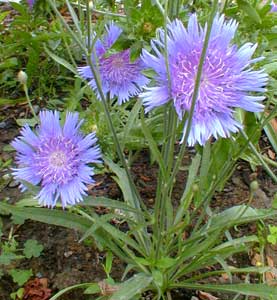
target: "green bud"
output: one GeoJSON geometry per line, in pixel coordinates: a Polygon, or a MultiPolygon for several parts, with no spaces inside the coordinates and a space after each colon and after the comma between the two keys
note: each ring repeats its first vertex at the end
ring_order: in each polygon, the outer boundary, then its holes
{"type": "Polygon", "coordinates": [[[250,187],[251,192],[254,192],[258,190],[259,189],[259,185],[257,181],[255,180],[251,182],[250,187]]]}
{"type": "Polygon", "coordinates": [[[199,191],[199,187],[198,184],[193,184],[192,189],[193,193],[197,193],[199,191]]]}

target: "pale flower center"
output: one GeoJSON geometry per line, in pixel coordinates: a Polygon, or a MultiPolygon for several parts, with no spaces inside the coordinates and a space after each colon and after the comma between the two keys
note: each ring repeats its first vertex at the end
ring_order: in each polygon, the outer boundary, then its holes
{"type": "Polygon", "coordinates": [[[124,59],[123,61],[122,57],[118,57],[120,56],[116,57],[113,57],[112,59],[112,63],[113,67],[118,68],[122,68],[124,65],[124,59]]]}
{"type": "Polygon", "coordinates": [[[66,162],[67,162],[67,158],[64,152],[60,151],[56,151],[52,153],[49,157],[49,162],[52,166],[57,167],[61,167],[65,166],[66,162]]]}

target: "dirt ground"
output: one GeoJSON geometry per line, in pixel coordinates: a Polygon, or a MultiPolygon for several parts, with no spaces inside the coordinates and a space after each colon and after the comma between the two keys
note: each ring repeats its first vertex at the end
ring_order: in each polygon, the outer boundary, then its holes
{"type": "MultiPolygon", "coordinates": [[[[47,278],[48,286],[53,294],[64,288],[78,283],[89,282],[98,282],[106,277],[102,267],[105,257],[105,253],[98,252],[91,239],[79,244],[81,236],[79,232],[32,221],[27,221],[22,225],[13,225],[8,217],[3,216],[4,224],[4,238],[8,234],[10,226],[14,226],[14,235],[21,246],[28,239],[35,239],[45,247],[42,254],[37,258],[22,261],[16,267],[24,269],[33,269],[34,278],[47,278]]],[[[273,196],[277,191],[277,187],[262,169],[259,168],[253,173],[246,162],[239,162],[233,175],[222,192],[216,194],[211,204],[214,209],[222,210],[237,204],[247,203],[249,195],[249,183],[254,177],[259,183],[259,188],[255,195],[252,205],[259,208],[265,208],[270,207],[273,196]]],[[[155,166],[149,167],[149,155],[143,151],[132,167],[134,179],[145,202],[150,209],[153,205],[155,194],[157,170],[155,166]]],[[[26,117],[26,111],[21,107],[13,108],[4,110],[4,115],[0,122],[0,156],[3,162],[11,159],[14,153],[3,150],[18,133],[18,127],[15,121],[16,116],[26,117]]],[[[109,174],[96,175],[97,185],[91,190],[91,194],[99,196],[105,195],[114,199],[121,199],[121,193],[115,182],[111,178],[109,174]]],[[[3,180],[2,176],[9,170],[2,170],[0,186],[1,200],[8,199],[8,203],[15,203],[21,196],[17,184],[13,179],[3,180]]],[[[8,300],[10,293],[15,291],[17,287],[7,275],[0,279],[0,300],[8,300]]],[[[183,290],[173,292],[173,299],[178,300],[205,299],[192,292],[183,290]]],[[[124,264],[115,257],[111,276],[119,282],[124,271],[124,264]]],[[[81,290],[76,290],[60,298],[64,300],[75,299],[81,300],[94,299],[83,295],[81,290]]],[[[174,194],[178,196],[184,183],[186,174],[182,172],[178,178],[174,194]]],[[[250,255],[245,254],[235,258],[238,265],[250,264],[251,259],[250,255]]],[[[269,249],[270,254],[276,266],[277,249],[269,249]]],[[[256,230],[255,225],[241,230],[256,230]]],[[[225,295],[218,299],[224,300],[233,299],[225,295]]],[[[144,297],[151,300],[151,294],[144,297]]],[[[267,144],[265,136],[263,143],[267,144]]]]}

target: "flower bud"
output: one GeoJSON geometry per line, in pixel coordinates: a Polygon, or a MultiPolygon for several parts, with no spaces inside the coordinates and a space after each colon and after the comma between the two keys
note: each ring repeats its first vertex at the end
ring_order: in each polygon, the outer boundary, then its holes
{"type": "Polygon", "coordinates": [[[93,132],[97,132],[98,128],[96,124],[95,124],[93,125],[92,125],[91,129],[93,132]]]}
{"type": "Polygon", "coordinates": [[[193,184],[192,189],[193,193],[197,193],[199,191],[199,187],[198,184],[193,184]]]}
{"type": "Polygon", "coordinates": [[[92,10],[93,10],[94,6],[93,1],[89,1],[89,9],[92,10]]]}
{"type": "Polygon", "coordinates": [[[153,31],[154,27],[152,23],[148,22],[147,22],[143,24],[143,31],[146,33],[151,33],[153,31]]]}
{"type": "Polygon", "coordinates": [[[251,192],[254,192],[258,190],[259,189],[259,185],[257,181],[255,180],[250,183],[250,188],[251,192]]]}
{"type": "Polygon", "coordinates": [[[22,70],[18,72],[17,77],[18,81],[23,85],[26,85],[27,83],[28,78],[27,74],[23,71],[22,70]]]}

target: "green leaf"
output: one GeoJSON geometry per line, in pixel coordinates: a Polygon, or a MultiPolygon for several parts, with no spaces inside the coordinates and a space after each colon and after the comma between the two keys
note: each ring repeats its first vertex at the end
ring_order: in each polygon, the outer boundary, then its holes
{"type": "MultiPolygon", "coordinates": [[[[129,205],[134,208],[136,208],[137,205],[133,195],[132,188],[129,183],[129,181],[126,172],[123,168],[120,167],[111,160],[107,158],[105,158],[105,162],[112,171],[113,172],[118,176],[114,177],[115,180],[118,184],[123,194],[124,199],[128,205],[129,205]]],[[[135,214],[131,214],[137,219],[136,213],[135,214]]]]}
{"type": "Polygon", "coordinates": [[[30,125],[29,126],[33,127],[38,123],[37,119],[33,118],[31,119],[16,119],[16,123],[20,126],[22,127],[26,125],[30,125]]]}
{"type": "Polygon", "coordinates": [[[2,210],[7,213],[14,214],[12,215],[23,217],[26,219],[28,219],[54,225],[61,226],[72,229],[75,229],[84,232],[91,227],[91,222],[84,217],[74,214],[70,213],[67,211],[56,210],[52,210],[47,208],[19,208],[13,205],[5,204],[7,203],[0,202],[0,211],[2,210]]]}
{"type": "Polygon", "coordinates": [[[45,46],[44,45],[44,49],[49,56],[55,61],[59,64],[63,66],[72,72],[73,74],[78,75],[77,71],[76,71],[75,67],[70,64],[64,59],[56,55],[52,52],[45,46]]]}
{"type": "Polygon", "coordinates": [[[79,203],[80,206],[87,206],[100,207],[98,206],[105,207],[119,209],[124,211],[128,211],[133,212],[137,214],[141,214],[141,212],[130,206],[125,203],[118,200],[114,200],[104,197],[95,197],[87,196],[82,203],[79,203]]]}
{"type": "Polygon", "coordinates": [[[138,115],[142,105],[142,103],[141,101],[137,101],[135,105],[133,107],[128,117],[128,119],[124,127],[123,136],[123,142],[121,146],[123,150],[127,142],[130,137],[129,135],[132,128],[136,122],[135,122],[138,117],[138,115]]]}
{"type": "Polygon", "coordinates": [[[21,216],[12,215],[11,218],[13,224],[19,225],[23,225],[26,219],[27,218],[25,218],[21,216]]]}
{"type": "Polygon", "coordinates": [[[0,255],[0,266],[1,264],[4,265],[9,265],[12,261],[12,260],[16,259],[21,258],[21,257],[11,252],[12,253],[10,253],[5,252],[0,255]]]}
{"type": "Polygon", "coordinates": [[[272,244],[275,245],[277,242],[277,237],[273,235],[268,235],[267,237],[267,241],[272,244]]]}
{"type": "Polygon", "coordinates": [[[39,244],[36,240],[29,239],[24,243],[24,247],[23,252],[27,259],[28,258],[35,257],[39,257],[43,249],[43,245],[39,244]]]}
{"type": "MultiPolygon", "coordinates": [[[[272,125],[270,121],[267,121],[264,127],[263,128],[274,150],[277,154],[277,136],[275,130],[272,125]]],[[[263,115],[260,113],[255,113],[255,114],[260,121],[261,123],[261,119],[263,118],[263,115]]]]}
{"type": "Polygon", "coordinates": [[[160,151],[159,151],[157,143],[154,139],[151,132],[147,126],[144,119],[144,115],[142,113],[141,116],[141,124],[143,132],[147,141],[152,154],[155,160],[158,162],[159,166],[164,178],[166,178],[166,170],[163,158],[160,151]]]}
{"type": "Polygon", "coordinates": [[[216,214],[215,215],[211,217],[209,227],[214,226],[219,227],[233,224],[234,225],[240,224],[257,220],[269,218],[272,218],[277,215],[277,211],[270,209],[255,209],[251,207],[247,207],[246,205],[239,205],[227,209],[220,213],[216,214]]]}
{"type": "Polygon", "coordinates": [[[264,70],[265,68],[266,73],[267,73],[269,74],[274,72],[277,71],[277,62],[271,62],[271,63],[263,65],[264,70]]]}
{"type": "Polygon", "coordinates": [[[80,23],[80,22],[75,12],[75,11],[68,0],[66,0],[66,3],[71,16],[74,23],[75,27],[77,30],[79,35],[82,36],[82,32],[79,25],[80,23]]]}
{"type": "Polygon", "coordinates": [[[33,274],[31,269],[27,270],[23,270],[13,269],[8,273],[12,276],[14,282],[21,286],[26,282],[29,280],[29,279],[33,274]]]}
{"type": "Polygon", "coordinates": [[[63,289],[56,294],[48,300],[55,300],[59,298],[60,298],[60,296],[72,290],[80,288],[84,288],[84,289],[90,286],[91,286],[92,283],[80,283],[82,284],[77,284],[72,286],[66,287],[68,288],[63,289]]]}
{"type": "Polygon", "coordinates": [[[11,299],[15,300],[22,299],[23,299],[23,297],[25,290],[24,288],[19,288],[17,291],[10,294],[11,299]]]}
{"type": "Polygon", "coordinates": [[[169,257],[164,257],[160,259],[159,259],[156,264],[156,266],[160,269],[165,269],[169,268],[175,264],[176,263],[176,259],[169,257]]]}
{"type": "Polygon", "coordinates": [[[6,61],[0,63],[0,70],[4,70],[5,69],[16,67],[18,66],[18,62],[17,58],[13,57],[9,58],[4,60],[6,61]]]}
{"type": "Polygon", "coordinates": [[[86,238],[91,235],[93,236],[94,232],[99,228],[103,228],[107,234],[108,238],[114,239],[117,240],[117,244],[120,241],[126,245],[128,245],[133,248],[135,249],[142,254],[143,254],[143,252],[139,245],[137,244],[135,240],[130,237],[129,236],[129,235],[121,231],[115,227],[103,220],[103,217],[99,217],[95,216],[95,224],[90,227],[85,233],[82,239],[86,238]]]}
{"type": "Polygon", "coordinates": [[[27,197],[29,198],[24,198],[18,201],[16,204],[17,207],[27,207],[29,206],[34,207],[39,206],[37,199],[36,199],[33,197],[27,197]]]}
{"type": "Polygon", "coordinates": [[[133,300],[136,295],[141,293],[145,289],[146,289],[151,282],[152,281],[152,277],[145,275],[147,274],[140,273],[135,275],[131,278],[120,285],[120,289],[111,296],[110,300],[133,300]]]}
{"type": "Polygon", "coordinates": [[[153,270],[152,274],[154,283],[158,286],[161,287],[162,287],[164,283],[163,274],[160,270],[153,270]]]}
{"type": "Polygon", "coordinates": [[[262,24],[261,19],[255,8],[248,2],[250,1],[242,0],[237,0],[237,3],[241,10],[245,12],[255,23],[262,24]]]}
{"type": "Polygon", "coordinates": [[[101,290],[98,284],[96,283],[92,283],[89,287],[85,289],[84,294],[93,294],[100,293],[101,291],[101,290]]]}
{"type": "Polygon", "coordinates": [[[110,251],[108,251],[106,255],[105,263],[104,268],[107,275],[107,277],[110,273],[112,268],[113,256],[112,252],[110,251]]]}
{"type": "Polygon", "coordinates": [[[6,17],[6,16],[10,14],[11,13],[7,10],[8,11],[4,11],[0,13],[0,23],[2,23],[2,22],[6,17]]]}
{"type": "Polygon", "coordinates": [[[15,105],[19,103],[24,103],[26,102],[26,98],[24,97],[20,97],[16,99],[0,98],[0,106],[9,105],[15,105]]]}
{"type": "Polygon", "coordinates": [[[254,296],[263,298],[269,300],[275,300],[277,297],[277,288],[273,286],[269,286],[265,284],[240,284],[220,285],[204,284],[182,283],[178,283],[180,284],[172,285],[172,287],[193,289],[195,290],[214,291],[227,292],[238,293],[249,296],[254,296]]]}
{"type": "Polygon", "coordinates": [[[277,226],[275,226],[269,225],[269,229],[271,234],[277,234],[277,226]]]}

